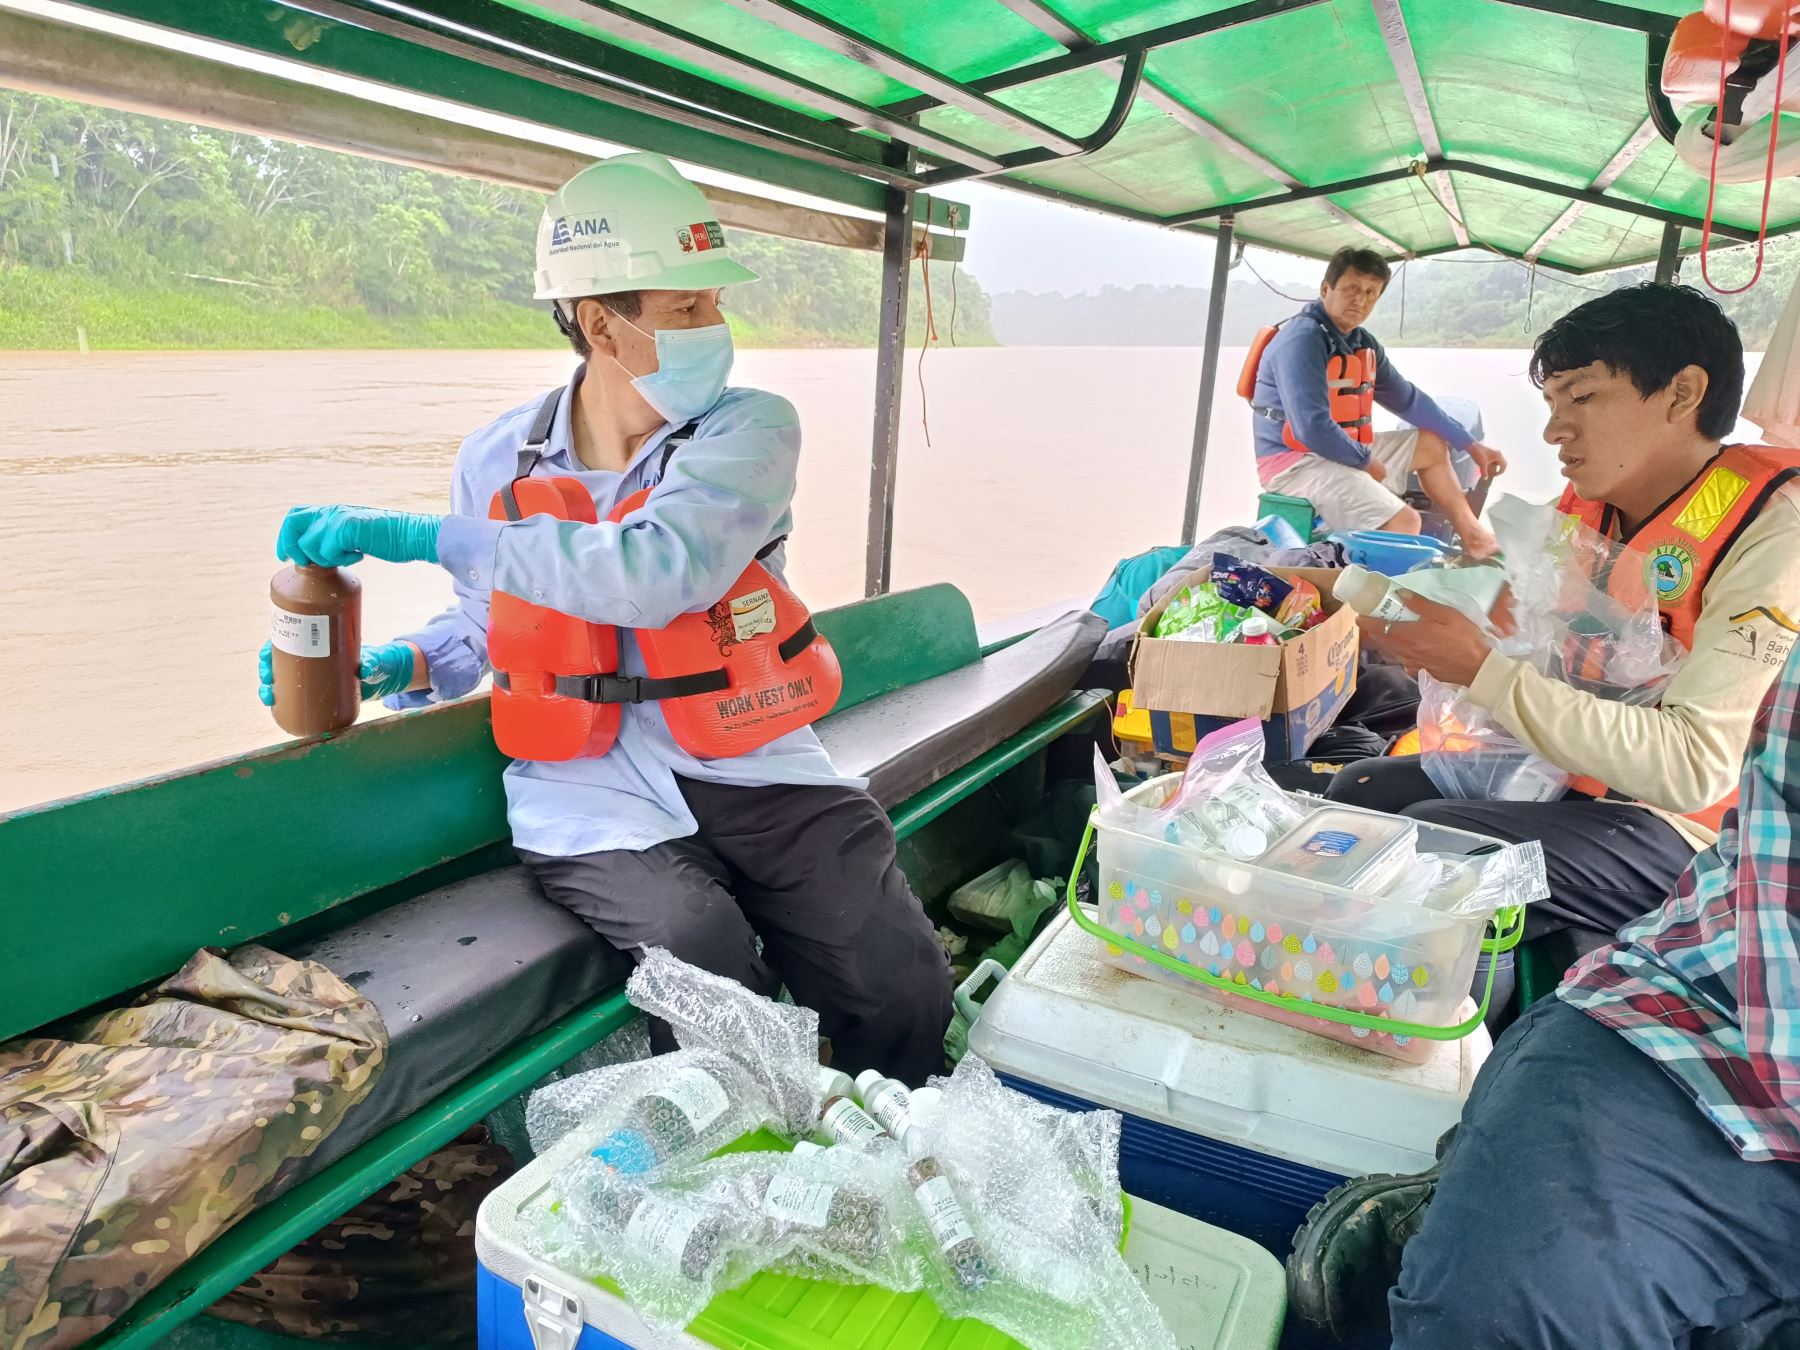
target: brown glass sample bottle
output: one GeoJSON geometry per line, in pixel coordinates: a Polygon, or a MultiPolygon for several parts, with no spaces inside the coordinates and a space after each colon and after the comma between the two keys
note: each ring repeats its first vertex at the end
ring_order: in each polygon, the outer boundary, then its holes
{"type": "Polygon", "coordinates": [[[295,737],[308,737],[343,729],[355,723],[361,709],[360,662],[360,582],[347,570],[290,565],[275,573],[270,589],[272,607],[270,636],[275,720],[282,729],[295,737]]]}

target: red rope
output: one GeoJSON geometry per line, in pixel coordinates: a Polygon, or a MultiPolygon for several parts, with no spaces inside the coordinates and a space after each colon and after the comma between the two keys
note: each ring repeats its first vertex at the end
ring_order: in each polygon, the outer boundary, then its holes
{"type": "MultiPolygon", "coordinates": [[[[1781,31],[1768,152],[1765,168],[1765,180],[1757,242],[1756,262],[1752,277],[1745,285],[1728,291],[1712,282],[1708,266],[1717,182],[1717,166],[1723,128],[1722,118],[1727,86],[1726,58],[1721,54],[1719,90],[1715,121],[1707,199],[1700,253],[1701,272],[1706,285],[1717,294],[1729,296],[1743,293],[1756,285],[1763,271],[1766,249],[1766,237],[1779,132],[1783,113],[1781,102],[1791,30],[1789,21],[1784,18],[1781,31]]],[[[1725,0],[1721,27],[1729,35],[1732,0],[1725,0]]]]}
{"type": "Polygon", "coordinates": [[[925,328],[917,361],[916,371],[921,405],[921,424],[926,444],[929,448],[932,444],[929,426],[928,400],[924,374],[925,355],[932,343],[938,340],[935,324],[929,267],[931,247],[929,224],[916,245],[916,253],[919,259],[925,296],[925,328]]]}

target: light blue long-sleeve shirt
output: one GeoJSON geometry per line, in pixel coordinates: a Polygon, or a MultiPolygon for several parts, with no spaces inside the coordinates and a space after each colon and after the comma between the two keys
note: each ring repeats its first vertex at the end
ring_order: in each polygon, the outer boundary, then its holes
{"type": "MultiPolygon", "coordinates": [[[[1326,372],[1328,358],[1371,347],[1378,363],[1372,400],[1407,424],[1440,435],[1455,451],[1466,451],[1474,437],[1398,371],[1374,336],[1360,327],[1345,335],[1333,324],[1320,301],[1314,300],[1282,327],[1263,352],[1252,400],[1254,406],[1282,410],[1297,439],[1311,452],[1358,470],[1366,467],[1371,457],[1367,448],[1347,435],[1331,417],[1326,372]]],[[[1282,423],[1258,416],[1253,421],[1253,440],[1260,473],[1264,484],[1304,456],[1285,443],[1282,423]]]]}
{"type": "MultiPolygon", "coordinates": [[[[541,397],[514,409],[465,439],[456,461],[449,516],[439,537],[440,562],[451,576],[457,603],[406,639],[418,645],[427,659],[432,688],[388,698],[389,707],[413,707],[469,694],[486,673],[489,596],[493,588],[595,622],[619,624],[621,671],[636,677],[647,673],[630,627],[662,627],[676,616],[717,602],[760,550],[789,531],[800,444],[798,417],[788,400],[762,391],[731,388],[700,421],[692,438],[674,453],[660,482],[662,444],[675,427],[666,424],[641,446],[623,473],[585,468],[572,451],[572,407],[584,370],[577,369],[558,408],[536,476],[575,476],[591,492],[601,524],[587,525],[537,517],[514,523],[486,519],[494,494],[512,478],[541,397]],[[620,500],[647,486],[655,489],[649,501],[616,525],[604,520],[620,500]]],[[[552,856],[644,848],[695,833],[697,826],[677,787],[677,777],[745,786],[780,784],[864,784],[837,773],[811,729],[802,729],[748,754],[726,759],[697,759],[675,744],[658,703],[625,704],[618,741],[605,756],[556,762],[514,761],[504,773],[509,822],[517,847],[552,856]]],[[[785,551],[778,548],[763,564],[781,576],[785,551]]]]}

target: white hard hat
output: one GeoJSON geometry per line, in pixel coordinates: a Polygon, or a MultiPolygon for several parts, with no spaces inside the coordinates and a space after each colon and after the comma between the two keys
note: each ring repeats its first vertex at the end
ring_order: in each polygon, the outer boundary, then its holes
{"type": "Polygon", "coordinates": [[[549,198],[539,226],[536,251],[535,298],[568,299],[642,289],[703,290],[758,278],[756,273],[733,259],[713,209],[699,189],[683,177],[663,155],[635,151],[603,160],[582,171],[549,198]]]}

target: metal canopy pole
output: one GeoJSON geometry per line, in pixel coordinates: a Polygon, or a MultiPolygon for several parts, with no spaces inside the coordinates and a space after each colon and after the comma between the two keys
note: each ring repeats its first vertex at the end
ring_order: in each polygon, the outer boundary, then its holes
{"type": "Polygon", "coordinates": [[[736,143],[774,151],[820,165],[870,176],[883,176],[883,167],[733,119],[651,92],[612,83],[600,72],[585,72],[568,62],[551,63],[548,57],[489,48],[479,40],[416,25],[409,20],[350,0],[293,0],[297,8],[354,28],[360,28],[498,71],[534,81],[681,126],[712,132],[736,143]]]}
{"type": "MultiPolygon", "coordinates": [[[[918,90],[938,102],[1066,156],[1081,152],[1079,142],[1029,115],[985,96],[979,89],[950,78],[845,25],[790,0],[724,0],[731,8],[751,14],[794,36],[823,47],[861,65],[918,90]]],[[[896,104],[884,110],[891,115],[908,116],[912,110],[896,104]]]]}
{"type": "MultiPolygon", "coordinates": [[[[1420,175],[1452,172],[1497,181],[1593,206],[1695,229],[1701,228],[1703,220],[1634,200],[1527,176],[1475,161],[1450,159],[1421,163],[1341,181],[1154,218],[1155,222],[1169,228],[1194,225],[1228,214],[1239,215],[1320,197],[1339,194],[1420,175]]],[[[1756,243],[1757,231],[1724,223],[1714,219],[1712,233],[1739,242],[1756,243]]],[[[1769,230],[1769,238],[1794,230],[1797,226],[1769,230]]]]}
{"type": "MultiPolygon", "coordinates": [[[[1247,0],[1222,10],[1158,27],[1117,40],[1095,44],[968,81],[966,88],[979,94],[988,94],[1121,59],[1136,51],[1148,52],[1244,24],[1256,22],[1319,5],[1327,0],[1247,0]]],[[[912,115],[952,101],[930,92],[882,106],[887,113],[912,115]]]]}
{"type": "MultiPolygon", "coordinates": [[[[1703,228],[1703,219],[1605,193],[1560,185],[1486,164],[1452,158],[1430,168],[1470,175],[1561,196],[1569,200],[1694,229],[1703,228]]],[[[1714,234],[1741,242],[1757,243],[1757,229],[1728,225],[1715,219],[1711,227],[1714,234]]]]}
{"type": "Polygon", "coordinates": [[[639,14],[609,0],[539,0],[549,10],[597,28],[618,39],[646,47],[664,61],[685,63],[737,80],[775,98],[788,98],[828,117],[836,117],[858,127],[909,140],[918,147],[984,173],[1001,172],[1005,166],[997,159],[951,138],[929,132],[906,121],[744,55],[639,14]]]}
{"type": "MultiPolygon", "coordinates": [[[[1188,131],[1204,138],[1289,190],[1303,186],[1300,180],[1250,146],[1230,135],[1152,76],[1145,74],[1140,83],[1139,96],[1188,131]]],[[[1001,0],[1009,9],[1073,53],[1087,51],[1097,45],[1044,0],[1001,0]]],[[[1326,199],[1324,209],[1336,219],[1363,234],[1392,255],[1405,255],[1408,249],[1336,204],[1326,199]]]]}
{"type": "Polygon", "coordinates": [[[1410,165],[1404,168],[1390,169],[1321,185],[1295,188],[1277,194],[1225,203],[1156,218],[1156,222],[1167,227],[1178,227],[1206,222],[1215,219],[1362,189],[1394,182],[1417,176],[1416,169],[1410,165]]]}
{"type": "Polygon", "coordinates": [[[1210,434],[1210,424],[1218,372],[1229,271],[1232,259],[1234,218],[1226,215],[1219,223],[1208,308],[1204,353],[1182,527],[1181,542],[1190,546],[1196,541],[1199,509],[1210,434]]]}
{"type": "MultiPolygon", "coordinates": [[[[902,368],[907,330],[910,272],[916,199],[912,192],[890,186],[886,192],[882,290],[879,314],[878,347],[865,571],[865,597],[886,593],[891,585],[893,527],[899,430],[902,401],[902,368]]],[[[894,148],[889,155],[903,171],[911,171],[911,152],[894,148]]]]}
{"type": "MultiPolygon", "coordinates": [[[[1605,191],[1624,175],[1658,137],[1654,119],[1648,115],[1636,131],[1587,186],[1592,191],[1605,191]]],[[[1552,243],[1576,223],[1587,209],[1587,204],[1578,202],[1570,205],[1555,222],[1550,225],[1525,252],[1526,261],[1536,262],[1552,243]]]]}
{"type": "MultiPolygon", "coordinates": [[[[1400,5],[1399,0],[1370,0],[1427,161],[1443,160],[1444,151],[1431,109],[1423,78],[1400,5]]],[[[1450,220],[1454,238],[1460,247],[1469,247],[1471,240],[1465,225],[1466,218],[1448,172],[1432,173],[1428,189],[1438,200],[1450,220]]]]}
{"type": "MultiPolygon", "coordinates": [[[[1089,136],[1082,138],[1079,151],[1072,155],[1064,155],[1045,147],[1009,154],[1003,158],[997,172],[1009,172],[1050,162],[1062,163],[1104,149],[1125,126],[1142,85],[1146,55],[1140,52],[1125,58],[1111,108],[1101,125],[1089,136]]],[[[925,175],[925,186],[929,187],[979,176],[991,176],[978,170],[950,168],[925,175]]]]}
{"type": "Polygon", "coordinates": [[[1663,228],[1660,249],[1655,271],[1655,280],[1660,283],[1673,283],[1678,280],[1681,262],[1680,248],[1682,228],[1674,223],[1666,223],[1663,228]]]}

